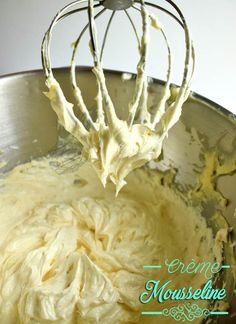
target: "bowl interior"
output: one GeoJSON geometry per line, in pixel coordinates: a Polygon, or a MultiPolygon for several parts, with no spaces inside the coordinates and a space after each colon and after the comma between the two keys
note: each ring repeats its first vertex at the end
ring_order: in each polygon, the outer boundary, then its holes
{"type": "MultiPolygon", "coordinates": [[[[9,170],[16,165],[51,152],[57,146],[58,132],[56,117],[50,106],[48,99],[41,93],[46,90],[44,76],[42,70],[33,72],[23,73],[0,78],[0,161],[6,161],[0,169],[1,173],[9,170]]],[[[196,94],[192,94],[184,106],[180,122],[176,124],[170,132],[168,139],[164,143],[162,160],[158,162],[158,169],[166,172],[170,168],[177,171],[174,178],[175,186],[184,193],[197,184],[199,172],[204,168],[205,162],[202,151],[217,151],[220,164],[235,154],[236,140],[236,121],[232,115],[216,104],[196,94]]],[[[218,179],[216,184],[217,188],[228,201],[227,207],[222,210],[222,219],[216,222],[211,217],[220,207],[212,201],[203,204],[203,213],[214,232],[227,225],[233,229],[231,236],[232,240],[236,229],[236,220],[234,216],[234,211],[236,207],[236,197],[235,193],[236,183],[236,174],[233,170],[230,174],[222,174],[218,179]]],[[[128,80],[122,80],[120,72],[106,71],[107,85],[111,96],[120,117],[125,118],[127,114],[127,104],[132,95],[134,87],[134,78],[132,77],[128,80]]],[[[96,82],[90,69],[82,68],[77,73],[80,86],[86,103],[92,110],[95,106],[96,82]]],[[[68,69],[64,68],[55,70],[55,75],[61,84],[69,101],[73,102],[73,98],[69,78],[68,69]]],[[[158,100],[163,83],[155,79],[150,85],[150,106],[158,100]]],[[[232,308],[236,309],[236,299],[233,295],[234,278],[232,269],[227,275],[227,287],[231,290],[230,297],[232,308]]],[[[236,251],[230,247],[230,243],[225,243],[225,258],[230,260],[236,251]]],[[[231,323],[231,318],[222,316],[218,322],[225,323],[231,323]]]]}

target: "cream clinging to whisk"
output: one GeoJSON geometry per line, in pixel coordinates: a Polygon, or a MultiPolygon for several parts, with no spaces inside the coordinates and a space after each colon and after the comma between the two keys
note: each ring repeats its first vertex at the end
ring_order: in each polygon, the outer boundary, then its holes
{"type": "Polygon", "coordinates": [[[56,113],[61,124],[65,129],[78,139],[83,146],[82,154],[94,167],[104,186],[105,186],[108,178],[115,183],[118,193],[125,183],[125,178],[129,172],[153,159],[157,159],[161,152],[163,141],[167,135],[169,130],[180,118],[182,107],[190,92],[190,83],[194,69],[194,50],[186,21],[180,9],[170,0],[166,0],[174,9],[177,15],[162,7],[146,1],[95,1],[91,0],[87,1],[79,0],[72,3],[63,8],[55,17],[44,37],[42,48],[42,60],[46,78],[46,84],[49,90],[46,94],[50,100],[52,107],[56,113]],[[102,56],[107,36],[113,17],[118,9],[123,10],[130,22],[137,38],[139,53],[139,61],[137,65],[137,71],[136,82],[133,97],[127,108],[128,112],[128,120],[122,120],[117,117],[116,110],[107,89],[102,63],[102,56]],[[53,29],[58,22],[68,16],[87,9],[89,20],[74,44],[71,67],[71,81],[76,102],[80,113],[80,117],[76,117],[73,111],[73,105],[67,101],[59,84],[53,76],[50,58],[50,44],[53,29]],[[158,30],[162,35],[167,46],[168,60],[167,78],[159,103],[150,111],[148,104],[148,78],[146,71],[147,54],[149,45],[149,32],[150,26],[158,30]],[[185,63],[181,85],[175,99],[169,104],[172,64],[172,58],[171,47],[164,29],[153,13],[148,11],[151,6],[163,11],[177,21],[184,28],[186,50],[185,63]],[[84,102],[82,94],[76,80],[76,62],[75,58],[80,41],[84,33],[89,28],[90,38],[90,48],[94,65],[92,70],[97,80],[97,111],[94,119],[89,112],[84,102]],[[97,39],[97,30],[95,20],[107,10],[112,7],[112,3],[116,6],[111,14],[100,51],[97,39]],[[131,16],[131,10],[139,11],[142,21],[142,33],[140,37],[131,16]],[[96,14],[94,13],[97,7],[102,9],[96,14]],[[86,6],[78,8],[81,3],[86,6]]]}

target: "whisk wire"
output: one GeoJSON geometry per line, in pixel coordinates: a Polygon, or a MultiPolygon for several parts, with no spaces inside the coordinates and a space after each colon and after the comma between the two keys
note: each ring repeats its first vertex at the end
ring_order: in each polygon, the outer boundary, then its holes
{"type": "Polygon", "coordinates": [[[115,129],[117,127],[118,119],[116,115],[115,108],[111,99],[108,93],[108,91],[106,85],[104,73],[103,71],[101,62],[99,58],[99,52],[97,44],[96,39],[97,30],[94,18],[94,15],[93,0],[89,0],[89,5],[88,10],[89,14],[90,30],[91,44],[91,48],[94,60],[94,66],[93,71],[95,75],[101,91],[101,93],[103,100],[105,113],[109,124],[115,129]]]}
{"type": "Polygon", "coordinates": [[[102,61],[104,52],[105,45],[107,40],[109,30],[113,19],[115,15],[116,11],[112,11],[112,13],[109,19],[105,32],[103,39],[101,50],[100,59],[100,61],[102,61]]]}
{"type": "MultiPolygon", "coordinates": [[[[194,48],[188,26],[182,12],[172,0],[164,0],[177,12],[175,14],[161,6],[144,0],[138,0],[129,2],[133,4],[129,10],[134,9],[140,11],[142,22],[142,33],[140,37],[133,21],[130,15],[126,9],[124,11],[132,26],[138,42],[139,54],[139,58],[133,98],[129,104],[127,125],[131,129],[135,121],[142,124],[147,123],[155,131],[159,123],[165,128],[163,133],[163,137],[173,125],[177,119],[173,117],[180,115],[183,103],[186,99],[190,91],[189,87],[193,74],[195,66],[195,55],[194,48]],[[147,99],[148,97],[148,82],[146,70],[146,65],[148,53],[149,35],[149,27],[156,18],[148,12],[148,7],[152,7],[161,10],[177,21],[184,28],[185,44],[185,66],[183,71],[183,75],[179,91],[173,103],[168,106],[167,101],[170,95],[170,91],[172,70],[172,52],[168,38],[163,28],[159,26],[162,35],[166,44],[168,53],[168,64],[165,87],[163,88],[162,97],[150,116],[147,99]],[[167,123],[169,127],[163,126],[167,123]],[[166,123],[167,120],[171,122],[166,123]]],[[[106,125],[114,129],[118,127],[120,121],[117,116],[114,105],[108,91],[102,65],[102,60],[105,46],[111,24],[116,11],[112,12],[107,25],[103,39],[100,53],[98,44],[97,35],[96,18],[103,14],[106,9],[104,8],[95,15],[93,9],[102,6],[103,1],[85,0],[77,0],[67,5],[58,12],[49,27],[44,37],[42,45],[42,62],[46,78],[53,77],[50,55],[50,50],[52,34],[54,28],[58,22],[67,17],[81,11],[87,11],[88,15],[88,23],[82,30],[74,45],[71,63],[71,82],[78,107],[82,116],[82,121],[75,116],[70,104],[66,100],[61,89],[60,94],[66,104],[66,112],[73,125],[72,133],[77,126],[77,133],[81,132],[80,138],[83,143],[88,135],[87,129],[93,128],[96,132],[99,127],[103,127],[106,125]],[[85,104],[79,87],[76,80],[76,62],[75,58],[79,44],[83,35],[87,29],[89,29],[90,41],[90,48],[94,63],[93,72],[96,78],[98,90],[97,103],[97,121],[99,121],[99,126],[94,122],[85,104]],[[83,7],[74,9],[77,5],[83,5],[83,7]],[[84,6],[86,2],[88,5],[84,6]]]]}
{"type": "MultiPolygon", "coordinates": [[[[168,100],[170,93],[169,89],[170,87],[171,76],[172,68],[172,55],[169,41],[168,40],[167,36],[163,28],[158,24],[156,19],[157,18],[150,14],[149,13],[149,17],[151,21],[153,21],[152,25],[153,25],[161,31],[163,37],[167,47],[168,55],[168,63],[167,76],[167,80],[162,90],[162,94],[161,98],[159,102],[153,110],[152,124],[155,129],[155,126],[159,121],[165,112],[166,102],[168,100]]],[[[136,10],[140,12],[140,8],[139,8],[135,5],[131,6],[136,10]]],[[[138,120],[142,122],[143,117],[142,119],[142,114],[143,115],[145,116],[145,115],[144,111],[143,113],[141,112],[141,119],[138,120]]]]}
{"type": "Polygon", "coordinates": [[[139,37],[136,26],[135,25],[127,9],[124,10],[124,11],[130,22],[136,37],[138,45],[139,50],[141,46],[141,45],[139,37]]]}
{"type": "MultiPolygon", "coordinates": [[[[82,30],[79,36],[75,42],[74,45],[71,62],[71,69],[70,71],[71,81],[73,89],[74,95],[76,99],[77,105],[81,112],[84,119],[85,124],[94,128],[95,129],[97,129],[92,119],[84,102],[81,91],[77,83],[76,78],[76,62],[75,57],[81,40],[84,34],[88,28],[89,26],[89,22],[82,30]]],[[[103,9],[96,14],[94,18],[95,19],[102,15],[106,10],[104,7],[103,9]]]]}
{"type": "Polygon", "coordinates": [[[141,96],[142,96],[146,75],[146,69],[147,51],[147,47],[149,39],[147,38],[149,37],[148,32],[148,21],[147,17],[148,15],[147,11],[145,7],[144,1],[141,1],[141,11],[142,21],[143,33],[141,38],[140,57],[137,67],[137,74],[134,93],[134,96],[132,100],[129,105],[129,109],[128,124],[130,128],[132,127],[135,116],[137,111],[141,96]]]}
{"type": "MultiPolygon", "coordinates": [[[[159,10],[165,13],[171,17],[184,29],[185,29],[185,25],[182,21],[182,20],[177,17],[177,16],[167,9],[163,7],[153,3],[146,1],[146,4],[149,6],[159,10]]],[[[188,85],[186,89],[186,93],[185,98],[188,96],[189,86],[192,80],[195,69],[195,50],[192,39],[191,41],[191,50],[192,62],[192,66],[188,82],[188,85]]],[[[154,127],[158,123],[160,119],[159,116],[156,118],[156,122],[153,123],[154,127]]],[[[134,2],[138,2],[140,1],[136,1],[134,2]]]]}

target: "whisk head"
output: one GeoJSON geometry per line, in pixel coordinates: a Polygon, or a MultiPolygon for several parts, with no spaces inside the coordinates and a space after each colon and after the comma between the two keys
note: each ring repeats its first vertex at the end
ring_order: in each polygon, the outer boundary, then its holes
{"type": "Polygon", "coordinates": [[[102,3],[103,6],[108,9],[113,10],[122,10],[127,9],[131,7],[134,1],[132,0],[104,0],[102,3]]]}
{"type": "Polygon", "coordinates": [[[178,120],[181,113],[182,105],[189,95],[190,89],[190,83],[193,75],[195,58],[193,45],[187,23],[181,11],[172,0],[164,0],[171,6],[173,11],[151,2],[142,0],[105,0],[101,1],[85,0],[78,0],[67,5],[57,13],[44,37],[42,45],[42,62],[46,77],[46,84],[49,89],[48,96],[60,122],[66,130],[76,137],[83,146],[83,154],[93,165],[104,185],[109,177],[115,184],[118,192],[125,183],[125,177],[133,169],[141,166],[152,159],[156,159],[160,155],[163,141],[169,130],[178,120]],[[131,25],[136,36],[139,53],[139,60],[137,64],[136,82],[133,97],[127,108],[128,113],[127,120],[122,120],[117,117],[117,112],[107,89],[105,76],[102,64],[102,59],[108,33],[114,16],[117,10],[123,10],[131,25]],[[80,114],[77,118],[73,111],[73,105],[67,101],[59,84],[53,76],[50,55],[50,48],[52,33],[55,27],[62,19],[86,10],[88,14],[88,22],[82,30],[74,44],[71,62],[71,82],[76,103],[79,109],[80,114]],[[152,110],[148,106],[148,77],[146,71],[147,55],[149,43],[149,27],[155,28],[163,37],[166,45],[168,57],[168,63],[166,80],[160,100],[152,110]],[[172,71],[172,50],[165,29],[153,13],[149,13],[149,8],[155,8],[167,14],[183,27],[185,39],[185,54],[182,81],[175,99],[169,102],[172,71]],[[94,65],[92,69],[97,81],[97,109],[95,117],[91,115],[84,102],[83,97],[76,78],[76,55],[81,40],[87,29],[89,30],[90,40],[89,45],[94,65]],[[108,9],[112,10],[101,46],[98,46],[96,20],[108,9]],[[142,22],[142,32],[140,36],[131,15],[131,14],[132,9],[140,14],[142,22]],[[101,9],[95,15],[95,8],[101,9]]]}

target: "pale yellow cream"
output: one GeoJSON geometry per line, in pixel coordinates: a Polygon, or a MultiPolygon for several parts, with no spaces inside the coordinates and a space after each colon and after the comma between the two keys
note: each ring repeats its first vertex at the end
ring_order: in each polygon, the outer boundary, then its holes
{"type": "MultiPolygon", "coordinates": [[[[142,269],[145,264],[163,264],[165,259],[178,258],[187,263],[194,259],[198,261],[213,261],[214,257],[213,251],[214,242],[211,231],[200,214],[185,205],[174,192],[160,184],[160,177],[156,171],[139,169],[131,173],[127,179],[127,184],[116,199],[114,186],[109,182],[105,191],[92,167],[87,163],[75,171],[70,170],[59,175],[53,166],[56,158],[47,158],[40,161],[34,161],[16,168],[0,180],[0,234],[1,238],[0,253],[0,322],[5,324],[30,323],[105,323],[126,323],[139,322],[156,323],[157,318],[141,316],[141,310],[168,308],[172,304],[168,301],[161,305],[155,301],[153,305],[142,305],[139,300],[139,296],[144,289],[144,285],[147,280],[157,278],[164,282],[171,278],[173,282],[172,287],[177,289],[188,285],[199,289],[206,280],[203,274],[198,273],[194,275],[177,273],[170,276],[165,270],[155,270],[142,269]]],[[[165,317],[158,317],[158,323],[174,323],[172,319],[165,317]]]]}

